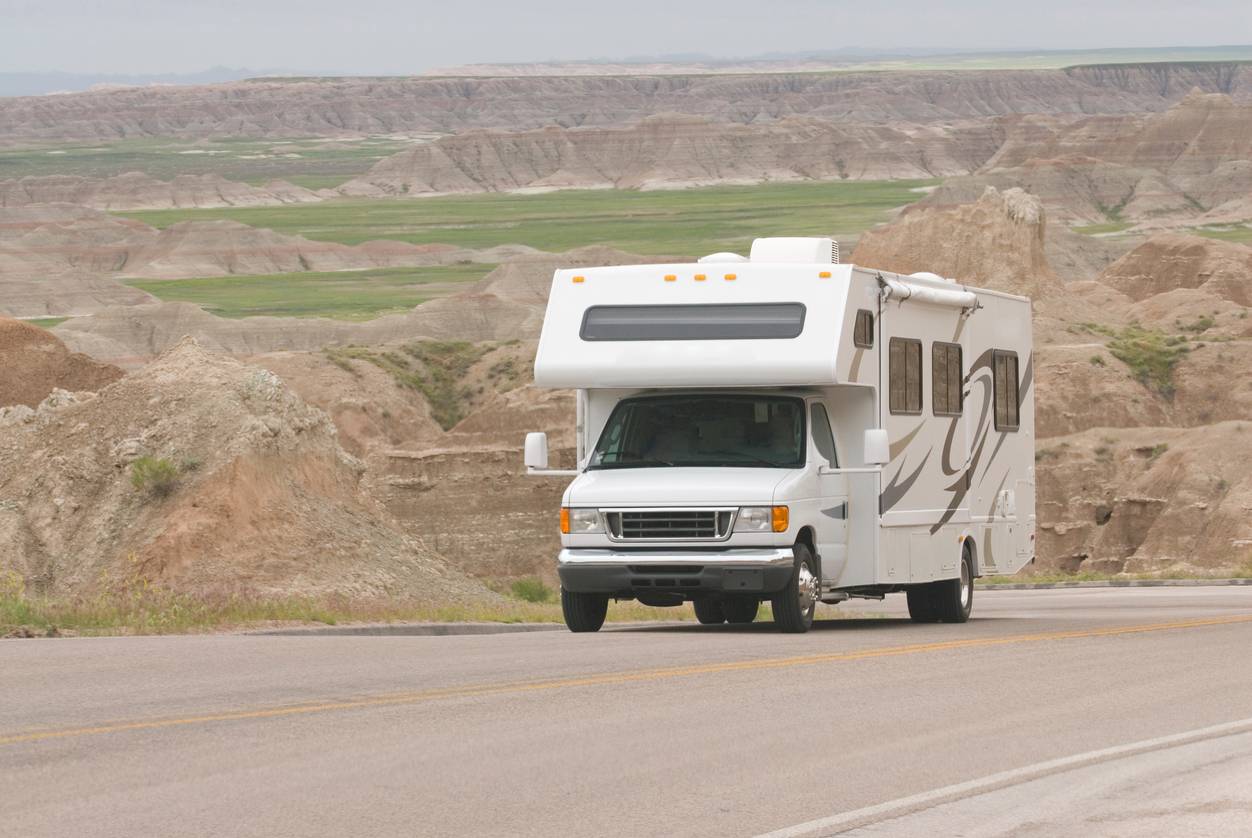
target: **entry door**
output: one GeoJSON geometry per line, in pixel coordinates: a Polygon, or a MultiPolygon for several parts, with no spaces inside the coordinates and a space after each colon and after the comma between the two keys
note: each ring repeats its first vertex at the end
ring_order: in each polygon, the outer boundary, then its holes
{"type": "Polygon", "coordinates": [[[846,475],[826,473],[839,467],[839,459],[827,410],[821,402],[813,401],[810,406],[810,427],[818,465],[818,497],[817,547],[822,559],[822,574],[825,581],[834,582],[839,578],[847,561],[849,507],[846,475]]]}

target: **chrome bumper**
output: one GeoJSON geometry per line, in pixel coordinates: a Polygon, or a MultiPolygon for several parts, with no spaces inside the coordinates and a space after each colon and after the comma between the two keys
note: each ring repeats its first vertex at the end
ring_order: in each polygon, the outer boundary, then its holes
{"type": "Polygon", "coordinates": [[[677,566],[681,565],[735,567],[792,567],[795,559],[792,547],[780,548],[734,548],[725,550],[701,552],[673,551],[635,551],[611,549],[579,548],[563,548],[558,555],[558,566],[606,566],[620,565],[643,566],[677,566]]]}

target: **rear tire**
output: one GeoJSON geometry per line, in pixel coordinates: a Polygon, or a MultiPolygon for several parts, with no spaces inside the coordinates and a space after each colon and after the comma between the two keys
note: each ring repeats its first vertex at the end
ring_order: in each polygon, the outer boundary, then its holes
{"type": "Polygon", "coordinates": [[[721,602],[710,597],[697,597],[693,602],[696,618],[703,625],[721,625],[726,619],[721,602]]]}
{"type": "Polygon", "coordinates": [[[602,626],[607,615],[608,595],[572,592],[561,588],[561,602],[564,619],[569,631],[578,633],[598,631],[602,626]]]}
{"type": "Polygon", "coordinates": [[[817,575],[816,564],[808,547],[802,543],[794,546],[795,568],[786,586],[771,599],[775,624],[783,633],[805,633],[811,628],[820,591],[820,580],[817,575]]]}
{"type": "Polygon", "coordinates": [[[973,594],[973,563],[972,552],[966,547],[962,552],[960,575],[957,579],[945,580],[911,588],[906,592],[910,617],[914,622],[929,623],[940,622],[963,623],[968,621],[972,610],[973,594]]]}
{"type": "Polygon", "coordinates": [[[759,610],[760,602],[756,598],[740,597],[722,600],[721,607],[727,622],[733,624],[750,624],[755,620],[759,610]]]}
{"type": "Polygon", "coordinates": [[[953,623],[963,623],[968,621],[972,610],[973,596],[973,563],[971,551],[966,547],[962,552],[960,576],[956,579],[936,583],[937,616],[941,621],[953,623]]]}
{"type": "Polygon", "coordinates": [[[932,623],[938,621],[933,585],[929,584],[909,588],[906,592],[909,614],[911,621],[919,623],[932,623]]]}

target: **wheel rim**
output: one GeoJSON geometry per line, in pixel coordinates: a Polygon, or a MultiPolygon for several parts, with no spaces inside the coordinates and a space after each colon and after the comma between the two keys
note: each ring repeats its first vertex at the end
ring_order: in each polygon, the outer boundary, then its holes
{"type": "Polygon", "coordinates": [[[802,613],[806,613],[815,606],[818,595],[818,579],[811,571],[807,563],[802,561],[797,576],[797,592],[799,608],[802,613]]]}
{"type": "Polygon", "coordinates": [[[972,582],[968,562],[962,561],[961,565],[960,590],[960,600],[962,609],[968,609],[970,606],[970,602],[972,594],[972,582]]]}

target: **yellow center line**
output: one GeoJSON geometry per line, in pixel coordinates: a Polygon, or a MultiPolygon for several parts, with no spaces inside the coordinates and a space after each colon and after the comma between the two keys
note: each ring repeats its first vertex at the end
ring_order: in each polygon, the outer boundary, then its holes
{"type": "Polygon", "coordinates": [[[141,730],[149,730],[226,721],[275,718],[345,710],[420,703],[440,699],[514,694],[582,687],[611,685],[730,672],[771,669],[909,655],[952,650],[1178,630],[1252,622],[1252,614],[1124,626],[953,640],[860,650],[774,658],[767,658],[598,674],[557,679],[444,688],[384,695],[367,698],[214,713],[185,717],[109,723],[94,726],[24,732],[0,736],[0,746],[41,741],[141,730]]]}

